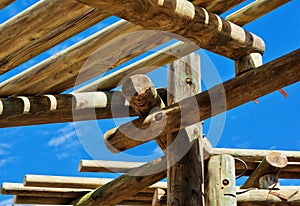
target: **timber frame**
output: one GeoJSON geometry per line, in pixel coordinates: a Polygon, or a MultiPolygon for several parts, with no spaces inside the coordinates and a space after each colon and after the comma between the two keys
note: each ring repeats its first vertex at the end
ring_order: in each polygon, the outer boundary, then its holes
{"type": "MultiPolygon", "coordinates": [[[[278,178],[300,179],[300,151],[274,151],[213,148],[202,133],[202,121],[251,101],[299,81],[300,77],[300,48],[264,64],[261,58],[266,48],[263,39],[242,27],[247,24],[289,2],[291,0],[257,0],[222,19],[220,15],[241,4],[246,0],[74,0],[67,1],[51,0],[42,0],[0,25],[0,75],[8,72],[27,61],[75,35],[111,16],[118,16],[120,20],[74,45],[0,83],[0,128],[19,126],[134,116],[139,118],[107,131],[104,135],[104,142],[110,151],[116,153],[135,147],[149,141],[154,140],[164,152],[164,156],[151,162],[126,162],[95,160],[81,160],[79,164],[79,172],[114,172],[123,174],[116,179],[29,175],[25,175],[23,183],[2,183],[1,194],[14,195],[16,204],[78,205],[146,205],[159,206],[166,205],[247,206],[274,205],[279,206],[300,205],[300,187],[279,187],[278,178]],[[201,92],[200,57],[195,53],[200,47],[235,61],[235,78],[201,92]],[[146,57],[140,59],[80,88],[76,86],[117,67],[150,50],[175,38],[177,41],[146,57]],[[146,74],[168,64],[168,89],[156,88],[146,74]],[[235,178],[236,173],[249,177],[241,187],[236,187],[235,178]],[[142,32],[128,41],[124,36],[129,34],[142,32]],[[65,91],[75,87],[74,92],[66,94],[65,91]],[[122,91],[111,90],[122,85],[122,91]],[[179,152],[184,150],[188,151],[178,158],[179,152]],[[97,61],[89,58],[95,54],[97,61]],[[147,132],[137,132],[147,128],[147,132]],[[167,177],[167,182],[160,181],[167,177]],[[121,131],[127,131],[126,135],[121,131]]],[[[0,1],[0,9],[4,8],[15,1],[0,1]]]]}

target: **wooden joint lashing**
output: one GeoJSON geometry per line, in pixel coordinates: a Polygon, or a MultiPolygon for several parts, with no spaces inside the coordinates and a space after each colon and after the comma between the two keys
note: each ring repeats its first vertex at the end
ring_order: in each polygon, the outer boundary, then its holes
{"type": "MultiPolygon", "coordinates": [[[[246,181],[241,187],[241,189],[254,188],[259,188],[261,182],[261,187],[267,187],[264,185],[269,184],[267,179],[259,179],[261,178],[265,175],[273,174],[277,176],[280,170],[288,165],[288,160],[286,156],[278,152],[271,152],[271,153],[267,155],[263,161],[257,167],[246,181]]],[[[273,183],[274,185],[274,180],[273,183]]]]}
{"type": "Polygon", "coordinates": [[[236,76],[240,75],[250,70],[258,67],[262,65],[263,65],[262,56],[262,54],[258,53],[251,53],[235,61],[235,68],[236,76]]]}

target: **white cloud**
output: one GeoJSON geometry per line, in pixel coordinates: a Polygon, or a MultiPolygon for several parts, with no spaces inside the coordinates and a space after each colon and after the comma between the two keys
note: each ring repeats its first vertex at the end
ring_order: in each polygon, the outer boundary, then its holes
{"type": "Polygon", "coordinates": [[[4,143],[0,143],[0,155],[6,154],[7,150],[9,150],[10,149],[10,145],[4,143]]]}
{"type": "Polygon", "coordinates": [[[0,206],[12,206],[14,203],[14,199],[13,198],[9,198],[9,199],[4,200],[0,202],[0,206]]]}
{"type": "Polygon", "coordinates": [[[70,131],[70,132],[63,134],[62,134],[59,136],[53,138],[48,142],[48,146],[58,146],[67,142],[68,140],[76,135],[76,132],[74,131],[70,131]]]}
{"type": "Polygon", "coordinates": [[[17,159],[16,157],[7,157],[9,158],[0,159],[0,167],[1,167],[7,163],[8,163],[17,159]]]}

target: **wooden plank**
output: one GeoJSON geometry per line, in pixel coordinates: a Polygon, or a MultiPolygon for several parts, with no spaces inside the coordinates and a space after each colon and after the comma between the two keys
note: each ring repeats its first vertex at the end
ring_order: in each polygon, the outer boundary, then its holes
{"type": "Polygon", "coordinates": [[[200,6],[206,9],[207,11],[218,14],[221,14],[240,4],[246,0],[189,0],[195,5],[200,6]]]}
{"type": "MultiPolygon", "coordinates": [[[[74,177],[56,176],[34,175],[26,175],[24,178],[24,183],[23,181],[24,186],[37,187],[41,187],[62,188],[72,188],[91,189],[95,189],[100,186],[102,186],[112,181],[113,181],[113,179],[107,178],[98,178],[78,177],[74,177]]],[[[149,186],[149,187],[142,190],[139,192],[146,193],[152,193],[158,188],[166,189],[167,187],[167,183],[165,182],[158,182],[154,184],[149,186]]]]}
{"type": "Polygon", "coordinates": [[[134,169],[103,186],[98,188],[95,190],[78,199],[74,202],[72,204],[80,206],[83,205],[115,205],[126,199],[131,196],[133,196],[140,191],[145,188],[157,182],[166,177],[166,170],[167,166],[166,158],[164,157],[159,160],[156,160],[149,163],[138,168],[134,169]]]}
{"type": "Polygon", "coordinates": [[[218,85],[206,91],[184,100],[176,104],[171,105],[159,112],[154,113],[150,115],[145,119],[140,118],[128,123],[121,125],[109,136],[104,135],[106,141],[120,151],[134,147],[145,142],[132,141],[131,137],[140,136],[140,138],[149,139],[153,139],[157,137],[157,131],[162,131],[159,136],[162,137],[186,127],[241,105],[262,96],[294,83],[300,80],[300,60],[298,57],[300,54],[300,49],[297,50],[257,68],[253,69],[226,82],[218,85]],[[142,132],[137,132],[136,128],[133,128],[133,125],[140,129],[147,128],[147,138],[142,137],[142,132]],[[161,121],[166,121],[163,128],[161,128],[161,121]],[[123,135],[121,131],[127,131],[126,136],[123,135]],[[198,107],[193,104],[193,101],[197,101],[198,107]],[[130,133],[130,131],[135,131],[134,133],[130,133]],[[181,111],[185,111],[182,115],[181,111]]]}
{"type": "Polygon", "coordinates": [[[192,3],[186,0],[180,0],[158,3],[154,0],[142,0],[138,2],[130,0],[108,0],[104,2],[95,0],[79,0],[82,2],[99,9],[109,9],[114,12],[115,15],[148,29],[157,30],[161,30],[174,33],[178,35],[186,38],[198,45],[200,47],[232,59],[235,60],[240,58],[250,53],[256,52],[260,53],[264,53],[264,43],[262,39],[255,35],[248,32],[242,28],[232,23],[222,19],[218,16],[212,13],[208,12],[204,9],[199,7],[195,7],[192,3]],[[127,7],[124,9],[124,4],[127,7]]]}
{"type": "Polygon", "coordinates": [[[167,195],[166,194],[167,191],[163,189],[159,188],[157,188],[154,193],[153,196],[152,202],[152,206],[161,206],[164,204],[162,203],[167,195]]]}
{"type": "Polygon", "coordinates": [[[0,10],[13,3],[14,2],[16,1],[14,0],[0,0],[0,10]]]}
{"type": "Polygon", "coordinates": [[[217,156],[212,156],[209,160],[207,168],[207,173],[205,181],[206,181],[205,192],[206,195],[205,204],[211,206],[237,206],[236,193],[235,178],[234,157],[227,155],[215,155],[217,156]]]}
{"type": "MultiPolygon", "coordinates": [[[[132,109],[141,117],[146,117],[151,112],[153,112],[165,107],[165,105],[163,101],[156,90],[150,78],[146,76],[141,74],[137,74],[129,77],[123,82],[122,87],[122,93],[125,98],[129,103],[132,109]]],[[[167,141],[164,139],[158,138],[154,140],[164,152],[167,147],[167,141]]]]}
{"type": "Polygon", "coordinates": [[[61,52],[7,80],[0,84],[1,91],[0,96],[30,95],[59,93],[68,89],[87,80],[114,68],[124,62],[156,46],[169,40],[171,37],[159,34],[155,31],[142,32],[143,28],[123,20],[117,22],[61,52]],[[143,33],[137,33],[139,31],[143,33]],[[127,36],[127,34],[132,36],[127,36]]]}
{"type": "Polygon", "coordinates": [[[106,12],[97,10],[90,7],[74,1],[66,1],[62,2],[58,0],[44,0],[38,2],[14,17],[0,25],[0,47],[1,51],[0,60],[0,74],[1,74],[10,70],[24,62],[50,48],[68,38],[102,20],[109,16],[106,12]]]}
{"type": "Polygon", "coordinates": [[[266,14],[291,1],[292,0],[256,0],[237,11],[231,14],[226,17],[226,20],[230,21],[238,25],[245,25],[262,16],[266,14]]]}
{"type": "MultiPolygon", "coordinates": [[[[200,206],[204,205],[204,174],[203,163],[202,138],[202,126],[201,122],[167,136],[168,149],[167,147],[168,167],[167,173],[168,181],[168,205],[183,205],[200,206]]],[[[168,106],[186,98],[192,96],[201,91],[200,62],[200,55],[192,53],[170,64],[168,70],[168,106]]]]}
{"type": "Polygon", "coordinates": [[[83,87],[76,90],[75,92],[80,92],[97,91],[95,90],[103,91],[110,90],[122,84],[122,80],[123,80],[125,76],[139,74],[145,74],[165,65],[182,57],[198,49],[198,47],[193,44],[179,42],[169,46],[146,57],[133,63],[110,74],[83,87]]]}
{"type": "Polygon", "coordinates": [[[254,188],[258,188],[259,186],[259,179],[263,176],[267,174],[275,174],[277,175],[280,170],[281,169],[287,166],[288,162],[287,157],[280,153],[276,152],[269,153],[266,157],[258,166],[253,172],[251,175],[241,187],[241,189],[254,188]]]}

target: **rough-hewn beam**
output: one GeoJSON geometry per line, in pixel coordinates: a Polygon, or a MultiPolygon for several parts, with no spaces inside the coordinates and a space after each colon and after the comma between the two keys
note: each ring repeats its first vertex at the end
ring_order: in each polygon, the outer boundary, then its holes
{"type": "Polygon", "coordinates": [[[168,0],[164,1],[150,0],[132,1],[134,0],[109,0],[105,1],[89,0],[78,0],[98,9],[108,9],[118,16],[134,23],[148,29],[157,30],[161,30],[174,33],[189,39],[200,47],[235,60],[240,58],[250,53],[256,52],[263,53],[264,51],[264,41],[257,36],[246,31],[242,28],[232,23],[222,19],[215,14],[211,13],[200,7],[195,6],[190,2],[186,0],[168,0]]]}
{"type": "Polygon", "coordinates": [[[117,116],[124,117],[130,115],[137,115],[131,109],[126,102],[121,92],[116,91],[114,92],[94,92],[80,93],[71,95],[67,94],[58,95],[30,96],[26,97],[24,96],[13,98],[0,98],[0,127],[22,126],[26,125],[50,123],[74,121],[110,118],[112,117],[111,107],[112,105],[117,116]],[[114,101],[112,103],[112,97],[114,101]]]}
{"type": "Polygon", "coordinates": [[[300,49],[297,50],[257,68],[251,70],[222,84],[216,86],[193,97],[188,98],[178,103],[165,108],[161,112],[156,112],[150,115],[145,119],[140,118],[115,128],[115,132],[110,132],[111,135],[104,137],[106,141],[120,151],[134,147],[146,141],[132,141],[131,137],[139,136],[142,139],[153,139],[157,137],[157,130],[162,132],[158,135],[161,137],[174,132],[223,112],[239,106],[252,100],[294,83],[300,80],[300,49]],[[143,134],[137,133],[133,125],[142,130],[147,128],[147,138],[142,136],[143,134]],[[126,136],[120,131],[127,131],[126,136]],[[167,122],[161,125],[162,120],[167,122]],[[181,111],[185,111],[182,115],[181,111]]]}
{"type": "Polygon", "coordinates": [[[2,9],[14,2],[16,1],[14,0],[0,0],[0,9],[2,9]]]}
{"type": "Polygon", "coordinates": [[[66,39],[102,20],[109,16],[104,10],[97,10],[90,7],[74,1],[66,1],[62,2],[58,0],[44,0],[38,2],[19,14],[0,25],[0,47],[1,51],[0,60],[0,74],[10,70],[33,57],[43,52],[66,39]]]}
{"type": "Polygon", "coordinates": [[[245,25],[262,16],[281,6],[286,3],[292,1],[290,0],[256,0],[237,11],[233,13],[226,17],[226,20],[230,21],[236,24],[241,26],[245,25]]]}
{"type": "Polygon", "coordinates": [[[281,169],[287,166],[288,162],[287,157],[277,152],[271,152],[271,153],[266,156],[266,157],[258,166],[253,172],[251,175],[241,187],[241,189],[254,188],[259,188],[259,179],[263,176],[269,174],[277,174],[280,170],[281,169]]]}
{"type": "Polygon", "coordinates": [[[144,52],[170,39],[171,37],[159,34],[155,31],[150,31],[139,34],[134,32],[142,32],[143,28],[133,24],[124,20],[121,20],[115,23],[91,36],[51,57],[21,73],[5,81],[0,84],[0,96],[23,95],[32,95],[50,93],[59,93],[74,86],[103,73],[144,52]],[[127,34],[132,36],[127,36],[127,34]]]}
{"type": "Polygon", "coordinates": [[[159,160],[153,161],[142,166],[138,168],[134,169],[123,175],[119,177],[107,184],[85,195],[71,204],[78,206],[84,206],[88,205],[92,206],[97,205],[115,205],[126,199],[134,195],[143,189],[157,182],[166,177],[166,171],[167,165],[166,158],[164,157],[159,160]]]}
{"type": "Polygon", "coordinates": [[[78,92],[97,91],[95,90],[104,91],[109,90],[114,88],[122,84],[122,80],[123,80],[125,76],[129,75],[140,74],[145,74],[180,58],[198,49],[198,47],[193,44],[180,42],[173,44],[148,56],[114,72],[104,77],[78,89],[74,92],[78,92]]]}
{"type": "MultiPolygon", "coordinates": [[[[125,98],[129,103],[132,109],[141,117],[146,117],[151,112],[156,111],[165,107],[165,105],[163,101],[156,90],[150,78],[146,76],[141,74],[137,74],[129,77],[123,82],[122,87],[122,93],[125,98]]],[[[166,139],[156,138],[155,140],[159,146],[163,151],[167,148],[167,143],[166,139]]]]}

